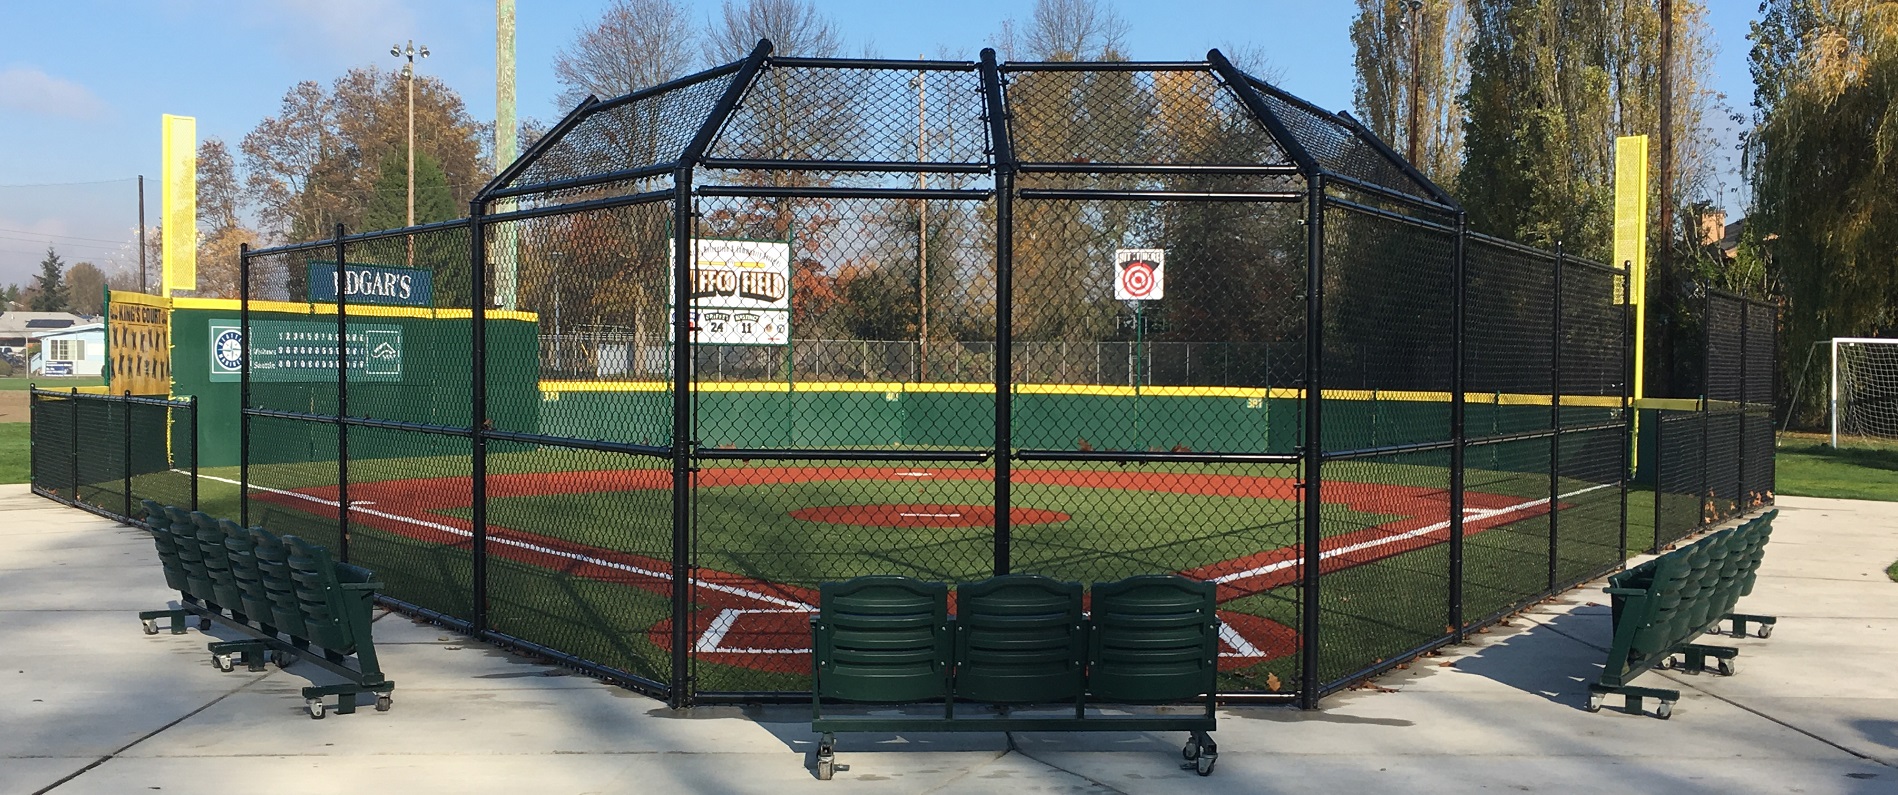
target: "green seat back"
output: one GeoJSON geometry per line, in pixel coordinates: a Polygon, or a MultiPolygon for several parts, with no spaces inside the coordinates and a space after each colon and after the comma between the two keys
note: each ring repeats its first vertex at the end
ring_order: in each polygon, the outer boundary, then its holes
{"type": "Polygon", "coordinates": [[[1090,617],[1088,691],[1098,700],[1123,703],[1153,703],[1183,700],[1211,694],[1216,682],[1219,624],[1215,614],[1215,585],[1175,575],[1141,575],[1110,583],[1095,583],[1092,588],[1090,617]]]}
{"type": "Polygon", "coordinates": [[[231,577],[241,594],[241,610],[250,618],[270,624],[271,603],[261,578],[261,574],[254,551],[255,542],[248,530],[230,519],[220,519],[217,524],[224,535],[224,544],[230,564],[231,577]]]}
{"type": "Polygon", "coordinates": [[[1083,694],[1086,652],[1083,585],[1035,575],[1007,575],[958,586],[955,628],[955,692],[958,698],[995,703],[1024,703],[1074,700],[1083,694]]]}
{"type": "Polygon", "coordinates": [[[1770,540],[1773,520],[1777,514],[1777,509],[1767,512],[1757,519],[1757,538],[1748,567],[1743,577],[1740,590],[1741,596],[1750,595],[1756,582],[1758,569],[1762,562],[1766,545],[1770,540]]]}
{"type": "Polygon", "coordinates": [[[813,632],[817,697],[863,702],[903,702],[947,697],[952,645],[947,609],[947,587],[940,583],[928,583],[902,577],[871,576],[820,585],[820,608],[813,632]]]}
{"type": "Polygon", "coordinates": [[[171,520],[164,507],[148,499],[140,501],[150,528],[167,587],[185,593],[190,588],[183,561],[179,558],[177,540],[171,530],[171,520]]]}
{"type": "Polygon", "coordinates": [[[169,521],[167,529],[172,535],[174,547],[186,580],[181,592],[199,599],[214,599],[212,578],[204,563],[203,549],[198,541],[196,524],[188,512],[173,506],[166,506],[164,510],[169,521]]]}
{"type": "Polygon", "coordinates": [[[261,527],[247,528],[253,542],[253,552],[266,598],[269,602],[269,611],[255,617],[293,636],[307,638],[301,616],[301,610],[294,583],[289,572],[287,548],[279,537],[261,527]]]}
{"type": "Polygon", "coordinates": [[[1616,623],[1616,631],[1631,633],[1629,666],[1636,665],[1671,648],[1677,641],[1676,617],[1682,607],[1682,594],[1693,571],[1684,548],[1655,559],[1655,573],[1645,597],[1652,612],[1644,622],[1616,623]]]}
{"type": "Polygon", "coordinates": [[[225,534],[217,519],[199,511],[192,511],[189,515],[196,529],[195,536],[199,544],[205,568],[213,586],[210,598],[219,606],[231,609],[241,609],[242,591],[231,575],[229,554],[224,542],[225,534]]]}
{"type": "Polygon", "coordinates": [[[326,547],[306,541],[296,536],[282,536],[288,555],[286,561],[304,626],[304,638],[317,645],[340,654],[350,654],[355,650],[347,617],[338,607],[341,603],[335,567],[326,547]]]}

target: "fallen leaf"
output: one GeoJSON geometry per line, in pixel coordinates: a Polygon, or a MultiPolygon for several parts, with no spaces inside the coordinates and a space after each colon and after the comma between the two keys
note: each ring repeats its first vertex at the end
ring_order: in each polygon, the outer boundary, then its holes
{"type": "Polygon", "coordinates": [[[1266,683],[1269,690],[1273,692],[1277,692],[1281,690],[1282,684],[1280,678],[1274,673],[1268,672],[1266,683]]]}

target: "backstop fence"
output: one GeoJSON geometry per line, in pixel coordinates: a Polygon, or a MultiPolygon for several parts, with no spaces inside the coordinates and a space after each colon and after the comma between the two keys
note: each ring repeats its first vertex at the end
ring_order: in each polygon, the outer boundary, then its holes
{"type": "Polygon", "coordinates": [[[1624,270],[1468,232],[1458,205],[1348,115],[1325,112],[1235,68],[1215,50],[1205,62],[1009,63],[780,58],[764,42],[747,59],[612,100],[587,99],[482,190],[463,220],[244,252],[241,312],[215,335],[212,378],[236,381],[242,394],[240,499],[209,509],[322,543],[377,573],[396,607],[494,642],[534,652],[678,705],[809,697],[809,624],[820,583],[869,573],[959,581],[1017,572],[1086,581],[1170,571],[1218,583],[1223,698],[1306,705],[1622,563],[1627,555],[1631,316],[1624,270]]]}

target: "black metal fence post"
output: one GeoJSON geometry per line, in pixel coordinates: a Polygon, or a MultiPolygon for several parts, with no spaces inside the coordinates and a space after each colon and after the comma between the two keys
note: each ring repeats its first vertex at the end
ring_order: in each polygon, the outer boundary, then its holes
{"type": "Polygon", "coordinates": [[[337,462],[338,558],[346,563],[350,558],[349,486],[348,419],[348,390],[347,279],[345,225],[337,222],[334,231],[334,252],[338,282],[335,290],[337,387],[336,404],[337,462]]]}
{"type": "Polygon", "coordinates": [[[1464,507],[1465,503],[1466,421],[1465,393],[1466,389],[1466,293],[1467,213],[1458,212],[1456,221],[1455,258],[1453,263],[1452,354],[1453,359],[1450,428],[1453,445],[1450,451],[1449,621],[1455,642],[1462,642],[1465,636],[1463,572],[1465,533],[1464,507]]]}
{"type": "Polygon", "coordinates": [[[1712,440],[1711,412],[1712,403],[1712,295],[1711,290],[1702,292],[1702,386],[1699,410],[1701,431],[1700,452],[1699,514],[1696,520],[1696,532],[1714,523],[1718,512],[1717,496],[1713,493],[1712,479],[1709,467],[1710,459],[1708,448],[1712,440]]]}
{"type": "Polygon", "coordinates": [[[72,489],[72,499],[75,504],[82,502],[81,496],[80,465],[80,440],[79,427],[80,423],[79,394],[77,387],[71,387],[69,396],[71,422],[69,431],[71,460],[70,465],[72,489]]]}
{"type": "Polygon", "coordinates": [[[1321,173],[1308,177],[1307,217],[1308,255],[1306,288],[1306,357],[1304,398],[1303,523],[1301,578],[1300,664],[1302,672],[1299,695],[1301,709],[1317,709],[1321,685],[1319,677],[1320,588],[1322,556],[1322,486],[1323,320],[1325,179],[1321,173]]]}
{"type": "Polygon", "coordinates": [[[1008,126],[1001,78],[994,49],[986,47],[981,53],[981,69],[990,142],[990,153],[995,166],[996,237],[995,246],[996,284],[996,312],[994,434],[994,504],[993,573],[998,576],[1010,573],[1012,553],[1012,366],[1013,203],[1015,183],[1015,166],[1008,126]]]}
{"type": "MultiPolygon", "coordinates": [[[[251,527],[249,494],[251,409],[251,348],[250,321],[252,260],[248,243],[240,244],[240,336],[241,344],[239,434],[239,503],[240,523],[246,527],[251,527]]],[[[196,436],[200,432],[196,425],[198,419],[195,396],[193,402],[194,468],[193,489],[195,505],[197,484],[195,473],[197,462],[196,436]]]]}
{"type": "MultiPolygon", "coordinates": [[[[199,486],[200,479],[199,448],[199,396],[193,395],[188,397],[188,415],[190,419],[189,447],[190,451],[190,496],[192,511],[201,510],[199,486]]],[[[168,412],[174,409],[168,408],[168,412]]]]}
{"type": "Polygon", "coordinates": [[[1735,515],[1743,514],[1751,507],[1747,505],[1749,498],[1746,479],[1747,459],[1746,450],[1748,399],[1748,329],[1751,313],[1747,301],[1737,301],[1739,312],[1739,375],[1738,410],[1736,418],[1738,427],[1735,446],[1735,492],[1736,498],[1735,515]]]}
{"type": "Polygon", "coordinates": [[[122,465],[123,487],[122,503],[123,507],[122,516],[128,519],[132,518],[132,456],[133,452],[131,415],[132,407],[130,390],[123,390],[121,397],[121,416],[123,455],[122,465]]]}
{"type": "Polygon", "coordinates": [[[1565,258],[1563,244],[1558,240],[1554,247],[1553,302],[1551,322],[1550,373],[1551,398],[1550,415],[1550,451],[1548,505],[1549,529],[1547,571],[1547,588],[1556,588],[1559,575],[1559,508],[1561,457],[1561,408],[1563,389],[1561,361],[1563,353],[1564,280],[1565,258]]]}
{"type": "Polygon", "coordinates": [[[31,430],[40,426],[40,398],[36,383],[28,382],[28,398],[29,408],[28,417],[29,425],[28,458],[28,480],[30,487],[35,489],[44,488],[40,476],[41,472],[39,464],[40,458],[39,445],[34,443],[36,435],[31,430]]]}
{"type": "Polygon", "coordinates": [[[470,203],[469,219],[471,274],[471,324],[470,333],[472,365],[470,429],[471,517],[471,547],[472,581],[471,630],[476,633],[489,631],[488,554],[487,442],[488,414],[486,337],[487,325],[486,311],[490,300],[488,272],[490,267],[486,250],[483,200],[477,199],[470,203]]]}

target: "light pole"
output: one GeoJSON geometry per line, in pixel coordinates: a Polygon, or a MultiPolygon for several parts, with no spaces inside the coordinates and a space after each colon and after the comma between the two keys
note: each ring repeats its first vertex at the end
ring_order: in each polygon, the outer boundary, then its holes
{"type": "Polygon", "coordinates": [[[1409,118],[1407,126],[1408,140],[1407,157],[1412,166],[1417,166],[1420,155],[1419,119],[1421,111],[1422,67],[1421,49],[1423,37],[1424,5],[1423,0],[1405,0],[1405,10],[1408,15],[1408,24],[1412,47],[1411,60],[1412,83],[1410,89],[1409,118]]]}
{"type": "MultiPolygon", "coordinates": [[[[418,48],[411,39],[405,47],[401,45],[392,46],[391,51],[392,56],[406,59],[402,72],[407,89],[407,175],[406,226],[415,226],[415,176],[414,133],[414,62],[417,55],[425,59],[430,54],[426,44],[418,48]]],[[[412,235],[405,237],[407,244],[407,266],[414,267],[414,240],[412,235]]]]}

